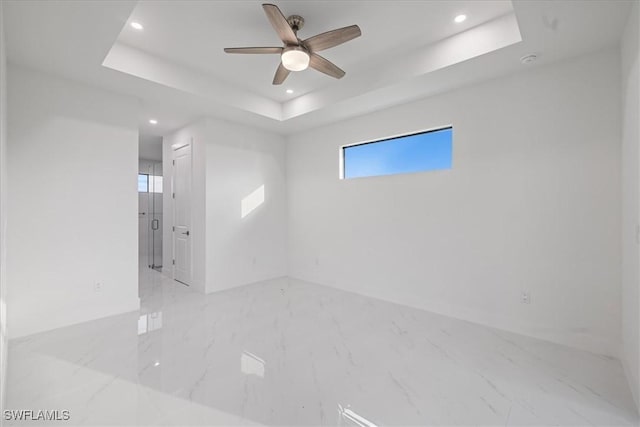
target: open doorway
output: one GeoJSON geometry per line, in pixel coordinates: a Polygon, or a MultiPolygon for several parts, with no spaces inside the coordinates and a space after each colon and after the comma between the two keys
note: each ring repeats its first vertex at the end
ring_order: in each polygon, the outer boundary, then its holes
{"type": "Polygon", "coordinates": [[[148,268],[162,271],[162,261],[163,193],[164,189],[162,167],[162,137],[146,136],[141,134],[139,141],[139,169],[138,173],[139,223],[139,266],[141,270],[148,268]]]}

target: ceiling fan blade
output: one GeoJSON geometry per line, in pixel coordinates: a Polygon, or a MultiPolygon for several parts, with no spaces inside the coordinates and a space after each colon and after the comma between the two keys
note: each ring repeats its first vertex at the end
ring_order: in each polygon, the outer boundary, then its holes
{"type": "Polygon", "coordinates": [[[289,25],[286,19],[278,7],[272,4],[262,4],[263,8],[270,22],[283,42],[288,45],[297,45],[298,41],[297,37],[293,30],[289,25]]]}
{"type": "Polygon", "coordinates": [[[275,85],[279,85],[283,83],[290,73],[290,71],[284,67],[282,63],[280,63],[278,67],[274,76],[273,83],[271,84],[275,85]]]}
{"type": "Polygon", "coordinates": [[[225,53],[244,54],[281,54],[283,49],[284,48],[278,47],[244,47],[240,48],[224,48],[225,53]]]}
{"type": "Polygon", "coordinates": [[[352,25],[350,26],[330,31],[311,37],[303,41],[303,43],[307,48],[313,52],[321,51],[341,44],[361,36],[361,31],[358,25],[352,25]]]}
{"type": "Polygon", "coordinates": [[[343,77],[346,73],[341,69],[331,62],[317,54],[312,53],[310,57],[310,61],[309,66],[315,69],[332,77],[339,79],[343,77]]]}

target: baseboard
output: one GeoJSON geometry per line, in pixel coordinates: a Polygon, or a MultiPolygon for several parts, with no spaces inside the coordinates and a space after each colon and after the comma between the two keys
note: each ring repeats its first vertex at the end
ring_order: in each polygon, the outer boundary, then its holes
{"type": "MultiPolygon", "coordinates": [[[[119,307],[100,313],[84,313],[81,319],[58,318],[46,324],[31,325],[27,327],[18,328],[14,326],[11,328],[11,332],[8,337],[9,341],[53,330],[85,323],[97,320],[116,316],[139,311],[141,303],[141,299],[137,296],[131,299],[129,304],[119,304],[119,307]]],[[[15,319],[12,325],[19,324],[21,319],[15,319]]]]}
{"type": "Polygon", "coordinates": [[[290,277],[285,274],[278,274],[271,276],[266,276],[265,278],[261,278],[257,280],[253,280],[245,282],[240,282],[216,288],[211,290],[207,286],[206,294],[214,293],[228,290],[251,285],[263,282],[280,279],[286,279],[290,277]]]}
{"type": "Polygon", "coordinates": [[[3,414],[6,402],[5,392],[6,390],[6,382],[8,367],[8,337],[4,334],[0,334],[2,335],[0,338],[2,347],[0,351],[0,414],[3,414]]]}
{"type": "Polygon", "coordinates": [[[623,367],[624,373],[626,378],[633,398],[636,406],[636,410],[639,416],[640,414],[640,378],[635,378],[633,371],[629,366],[626,360],[622,356],[620,359],[623,367]]]}
{"type": "Polygon", "coordinates": [[[448,304],[431,302],[416,304],[414,300],[404,300],[400,298],[385,298],[373,293],[364,292],[343,288],[336,285],[330,285],[295,276],[290,276],[291,278],[318,285],[325,286],[342,291],[421,310],[492,328],[526,336],[608,357],[619,358],[619,340],[592,335],[571,333],[571,331],[545,330],[537,325],[530,325],[523,322],[517,324],[511,319],[502,319],[494,313],[479,312],[463,307],[458,307],[448,304]]]}

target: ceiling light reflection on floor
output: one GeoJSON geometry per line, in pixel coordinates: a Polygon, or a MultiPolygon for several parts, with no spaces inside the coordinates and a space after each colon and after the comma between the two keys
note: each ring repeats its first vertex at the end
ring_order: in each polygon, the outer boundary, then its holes
{"type": "Polygon", "coordinates": [[[342,425],[364,427],[377,427],[377,425],[358,414],[353,411],[348,404],[347,407],[343,407],[338,403],[338,425],[342,425]]]}
{"type": "Polygon", "coordinates": [[[240,362],[241,366],[241,372],[247,375],[255,375],[259,377],[264,378],[265,370],[265,361],[257,356],[247,351],[244,351],[241,356],[240,362]]]}
{"type": "Polygon", "coordinates": [[[162,312],[154,312],[148,314],[140,315],[138,322],[138,335],[140,335],[162,328],[162,312]]]}

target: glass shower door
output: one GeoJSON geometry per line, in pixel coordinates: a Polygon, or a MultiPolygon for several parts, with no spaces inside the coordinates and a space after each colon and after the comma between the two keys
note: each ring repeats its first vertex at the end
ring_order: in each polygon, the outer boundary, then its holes
{"type": "Polygon", "coordinates": [[[150,267],[159,271],[162,269],[162,244],[163,206],[163,187],[162,162],[154,162],[149,169],[149,228],[149,257],[150,267]]]}

